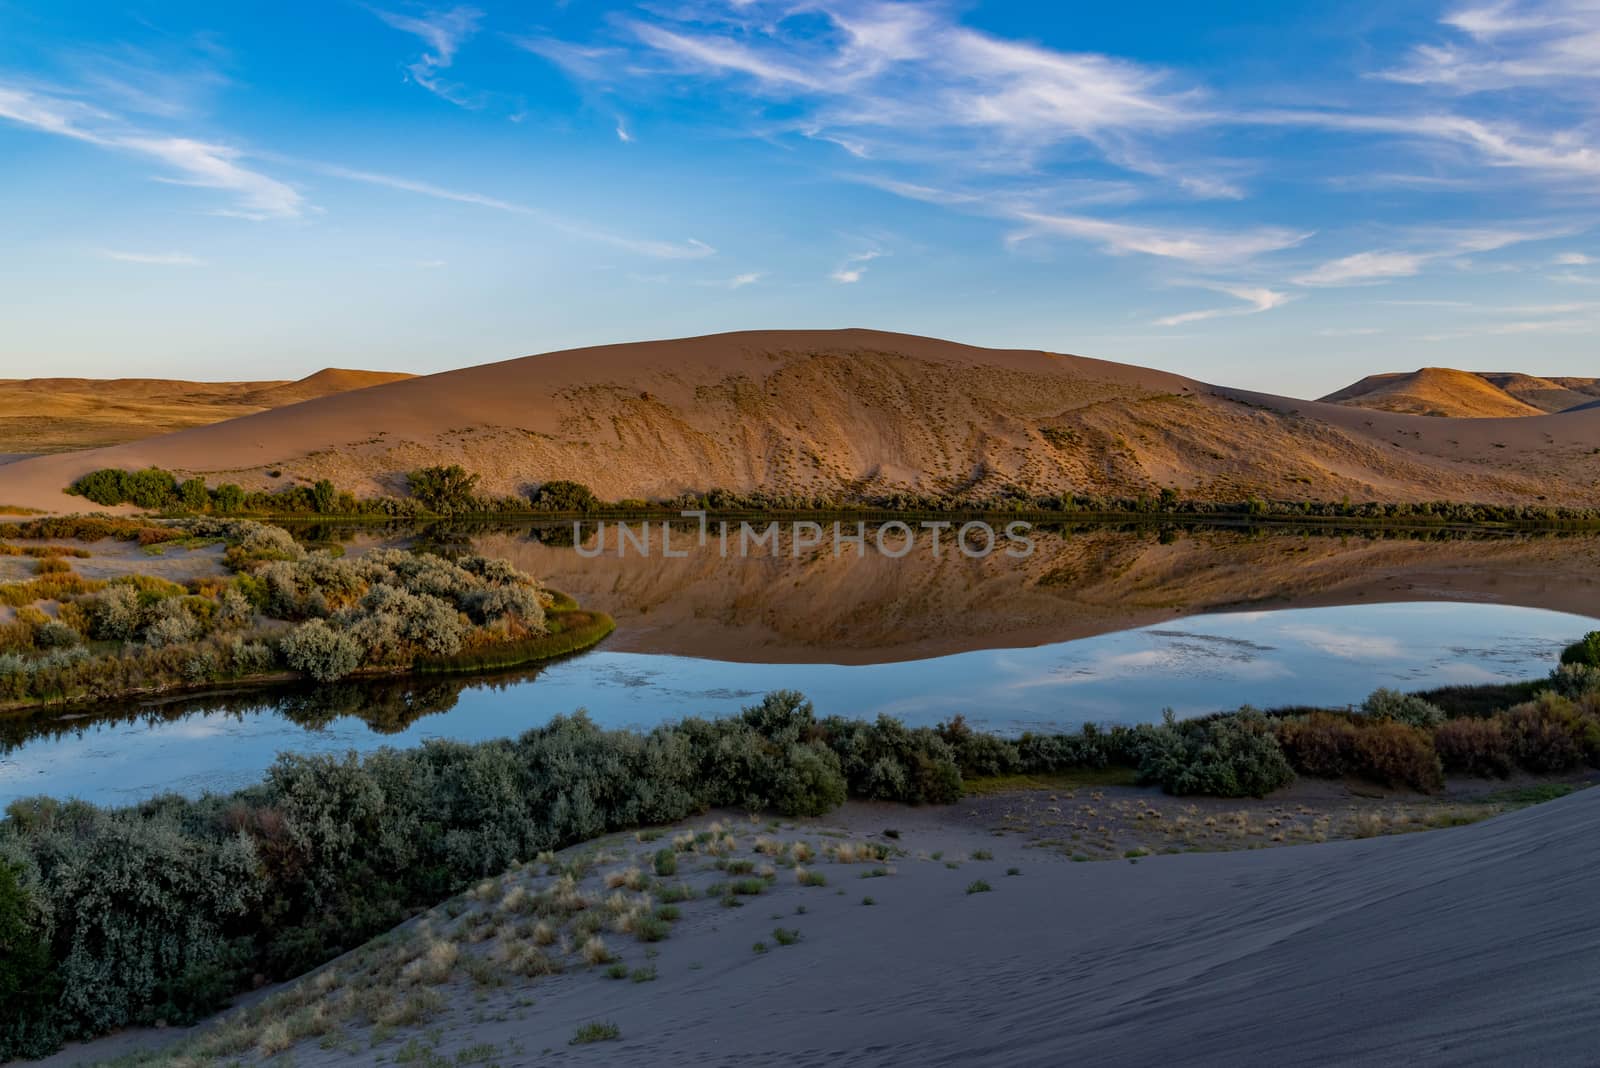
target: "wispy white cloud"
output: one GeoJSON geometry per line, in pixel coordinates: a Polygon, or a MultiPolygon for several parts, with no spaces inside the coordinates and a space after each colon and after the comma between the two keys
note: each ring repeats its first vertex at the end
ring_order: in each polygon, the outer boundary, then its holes
{"type": "Polygon", "coordinates": [[[575,237],[624,249],[638,254],[661,259],[699,259],[715,255],[716,250],[704,242],[691,238],[680,243],[641,238],[620,234],[528,205],[472,191],[457,190],[406,177],[356,169],[330,164],[312,164],[319,172],[338,178],[397,190],[445,201],[460,203],[527,217],[551,228],[575,237]]]}
{"type": "Polygon", "coordinates": [[[1372,282],[1416,275],[1430,257],[1415,253],[1368,251],[1339,258],[1325,263],[1312,270],[1292,278],[1296,284],[1304,286],[1333,286],[1372,282]]]}
{"type": "Polygon", "coordinates": [[[1289,294],[1263,287],[1224,285],[1209,285],[1205,287],[1234,297],[1245,303],[1238,306],[1197,310],[1168,316],[1154,320],[1153,325],[1164,326],[1175,326],[1187,323],[1220,318],[1262,313],[1281,306],[1291,299],[1289,294]]]}
{"type": "Polygon", "coordinates": [[[178,252],[146,252],[105,249],[99,253],[105,258],[116,261],[142,265],[191,267],[205,265],[205,261],[190,254],[178,252]]]}
{"type": "Polygon", "coordinates": [[[440,73],[451,68],[462,44],[477,32],[484,13],[474,8],[459,6],[447,10],[429,11],[418,16],[373,9],[375,15],[394,29],[421,38],[427,49],[418,59],[407,66],[406,70],[411,80],[428,91],[460,106],[475,107],[479,103],[458,84],[444,80],[440,73]]]}
{"type": "Polygon", "coordinates": [[[1372,327],[1349,327],[1347,328],[1326,328],[1318,331],[1318,336],[1333,338],[1366,336],[1384,333],[1384,329],[1372,327]]]}
{"type": "Polygon", "coordinates": [[[130,128],[112,114],[77,101],[0,85],[0,118],[41,131],[111,150],[136,154],[163,164],[168,170],[156,180],[232,193],[234,206],[219,213],[254,219],[295,218],[308,210],[303,195],[292,186],[244,164],[245,152],[235,146],[178,136],[153,134],[130,128]]]}
{"type": "Polygon", "coordinates": [[[1557,265],[1568,266],[1583,266],[1592,264],[1596,262],[1595,258],[1583,253],[1570,252],[1558,254],[1551,261],[1557,265]]]}
{"type": "Polygon", "coordinates": [[[631,143],[635,140],[632,134],[629,132],[624,123],[619,120],[616,125],[615,132],[618,140],[625,144],[631,143]]]}
{"type": "Polygon", "coordinates": [[[1525,242],[1547,239],[1570,232],[1565,228],[1518,230],[1491,228],[1440,229],[1419,234],[1419,241],[1433,247],[1408,250],[1378,250],[1361,252],[1328,261],[1291,279],[1297,284],[1304,286],[1341,286],[1378,283],[1417,275],[1431,262],[1470,253],[1487,253],[1525,242]]]}
{"type": "Polygon", "coordinates": [[[1042,233],[1093,241],[1114,255],[1135,252],[1205,266],[1221,266],[1237,264],[1267,253],[1294,247],[1310,236],[1310,232],[1273,227],[1261,227],[1235,232],[1217,231],[1177,226],[1167,227],[1116,221],[1080,215],[1052,214],[1021,209],[1014,214],[1018,220],[1030,224],[1030,228],[1013,234],[1010,239],[1014,243],[1042,233]]]}
{"type": "Polygon", "coordinates": [[[885,255],[882,251],[874,249],[852,254],[838,267],[830,273],[829,278],[839,284],[853,284],[859,282],[866,272],[866,264],[885,255]]]}
{"type": "Polygon", "coordinates": [[[1379,74],[1392,81],[1463,93],[1600,80],[1600,32],[1595,23],[1596,7],[1588,0],[1545,0],[1541,2],[1507,2],[1461,6],[1446,13],[1440,21],[1451,32],[1448,40],[1415,46],[1406,64],[1379,74]]]}

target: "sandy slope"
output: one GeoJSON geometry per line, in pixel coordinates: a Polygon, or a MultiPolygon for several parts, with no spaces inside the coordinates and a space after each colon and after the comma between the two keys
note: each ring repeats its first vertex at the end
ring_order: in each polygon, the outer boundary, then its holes
{"type": "MultiPolygon", "coordinates": [[[[770,889],[730,910],[701,895],[686,903],[669,939],[650,948],[609,932],[604,937],[628,966],[655,969],[651,982],[612,981],[580,964],[560,975],[476,985],[463,976],[445,981],[441,1013],[396,1034],[339,1030],[293,1047],[298,1065],[369,1063],[410,1047],[442,1064],[476,1054],[498,1064],[915,1065],[1477,1065],[1589,1063],[1593,1056],[1593,1005],[1600,992],[1600,929],[1585,920],[1600,843],[1600,789],[1447,831],[1311,845],[1082,863],[990,828],[1002,798],[934,810],[856,803],[823,820],[781,830],[775,838],[807,841],[821,853],[864,840],[901,852],[886,864],[820,856],[806,866],[825,873],[826,887],[802,886],[782,867],[770,889]],[[573,1047],[567,1041],[582,1024],[604,1020],[618,1026],[617,1040],[573,1047]],[[795,945],[775,944],[776,926],[798,932],[795,945]],[[966,892],[980,878],[991,891],[966,892]]],[[[462,961],[502,959],[522,944],[508,902],[551,881],[535,869],[486,883],[465,911],[440,909],[408,933],[422,945],[456,940],[462,961]],[[475,907],[499,916],[487,927],[472,922],[475,907]]],[[[657,847],[619,838],[598,871],[615,871],[657,847]]],[[[726,877],[689,854],[672,881],[700,887],[726,877]]],[[[1081,790],[1051,808],[1104,810],[1112,800],[1081,790]]],[[[324,988],[336,990],[363,969],[360,959],[335,964],[324,988]]],[[[754,828],[736,820],[734,856],[748,856],[754,828]]],[[[113,1041],[56,1058],[69,1064],[113,1041]]]]}
{"type": "Polygon", "coordinates": [[[1234,499],[1253,493],[1278,498],[1600,502],[1600,412],[1448,422],[1217,388],[1163,372],[1046,352],[982,349],[908,335],[846,330],[753,332],[555,352],[383,385],[118,447],[26,461],[0,468],[0,503],[60,509],[83,505],[59,494],[72,477],[97,467],[155,465],[261,488],[287,484],[267,476],[306,480],[326,477],[357,492],[400,491],[406,470],[435,462],[459,462],[484,475],[483,488],[511,495],[553,478],[580,478],[606,498],[653,497],[716,487],[838,494],[863,488],[932,491],[1013,485],[1032,492],[1067,490],[1133,494],[1169,486],[1198,497],[1234,499]]]}
{"type": "Polygon", "coordinates": [[[1324,401],[1384,411],[1453,418],[1482,418],[1537,415],[1567,411],[1593,401],[1600,393],[1600,379],[1574,378],[1545,378],[1514,372],[1469,372],[1443,368],[1424,368],[1414,372],[1371,375],[1346,388],[1324,397],[1324,401]]]}
{"type": "Polygon", "coordinates": [[[46,453],[111,445],[190,427],[209,424],[308,399],[412,377],[406,374],[329,368],[297,381],[196,382],[160,379],[117,379],[49,378],[0,381],[0,452],[46,453]]]}

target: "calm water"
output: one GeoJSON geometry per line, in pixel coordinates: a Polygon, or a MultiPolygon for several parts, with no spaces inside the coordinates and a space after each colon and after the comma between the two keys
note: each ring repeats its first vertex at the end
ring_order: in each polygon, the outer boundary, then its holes
{"type": "Polygon", "coordinates": [[[523,527],[374,532],[364,528],[332,532],[353,552],[396,540],[503,556],[618,619],[619,631],[600,648],[544,668],[489,679],[367,682],[98,708],[81,715],[0,723],[0,802],[38,793],[126,803],[164,791],[224,790],[255,782],[280,751],[337,753],[444,738],[470,741],[509,735],[581,708],[607,727],[644,727],[685,716],[730,714],[773,688],[801,689],[825,715],[893,715],[917,725],[956,715],[1001,732],[1152,721],[1168,706],[1183,716],[1233,707],[1355,703],[1377,686],[1413,689],[1524,678],[1549,672],[1562,646],[1600,623],[1590,617],[1600,600],[1600,540],[1593,537],[1408,537],[1345,532],[1087,527],[1044,534],[1027,559],[796,553],[787,544],[752,558],[725,558],[707,548],[669,559],[579,554],[570,531],[523,527]]]}

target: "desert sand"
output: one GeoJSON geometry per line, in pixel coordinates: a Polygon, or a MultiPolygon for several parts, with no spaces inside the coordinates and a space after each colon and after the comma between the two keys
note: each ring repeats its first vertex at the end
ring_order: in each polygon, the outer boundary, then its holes
{"type": "Polygon", "coordinates": [[[403,492],[406,470],[455,461],[483,475],[482,490],[511,495],[558,477],[585,481],[605,499],[665,497],[708,488],[845,495],[867,491],[982,492],[1013,486],[1028,492],[1149,493],[1166,486],[1201,499],[1460,500],[1600,504],[1600,411],[1444,421],[1222,388],[1163,372],[1069,355],[977,348],[926,338],[864,330],[750,332],[556,352],[390,383],[124,445],[28,460],[0,466],[0,504],[64,511],[87,507],[61,489],[92,468],[154,465],[260,490],[324,477],[360,494],[403,492]]]}
{"type": "Polygon", "coordinates": [[[115,379],[53,378],[0,380],[0,453],[40,454],[107,446],[229,419],[322,396],[409,378],[408,374],[328,368],[296,381],[199,382],[161,379],[115,379]]]}
{"type": "MultiPolygon", "coordinates": [[[[292,1049],[296,1065],[336,1065],[405,1059],[425,1063],[1023,1065],[1095,1064],[1314,1065],[1384,1064],[1473,1065],[1583,1063],[1591,1059],[1600,932],[1573,912],[1600,860],[1600,789],[1468,825],[1432,832],[1230,852],[1185,852],[1079,864],[1011,824],[1023,800],[1067,814],[1117,803],[1100,790],[973,800],[948,809],[853,803],[824,820],[766,826],[723,815],[721,858],[775,867],[766,889],[729,909],[705,888],[729,880],[697,846],[665,882],[697,887],[667,941],[646,945],[608,926],[601,938],[622,967],[619,981],[576,958],[560,975],[517,975],[529,950],[521,904],[555,881],[540,864],[493,880],[293,986],[286,996],[313,1007],[386,958],[424,961],[409,973],[424,977],[390,991],[391,1004],[433,1002],[419,1020],[379,1032],[358,1025],[289,1043],[282,1033],[244,1026],[244,1048],[292,1049]],[[616,1025],[616,1039],[571,1046],[578,1027],[602,1021],[616,1025]],[[821,874],[826,885],[803,885],[792,868],[795,841],[815,851],[801,866],[821,874]]],[[[614,835],[579,886],[620,919],[639,893],[605,885],[673,839],[676,828],[652,843],[614,835]]],[[[143,1032],[67,1051],[46,1064],[83,1063],[88,1056],[177,1037],[143,1032]]],[[[1185,804],[1144,790],[1132,807],[1170,819],[1185,804]]]]}
{"type": "Polygon", "coordinates": [[[1439,417],[1462,418],[1484,418],[1539,415],[1577,409],[1600,399],[1600,378],[1545,378],[1513,372],[1470,372],[1444,368],[1423,368],[1413,372],[1372,375],[1325,397],[1324,401],[1377,410],[1439,417]]]}

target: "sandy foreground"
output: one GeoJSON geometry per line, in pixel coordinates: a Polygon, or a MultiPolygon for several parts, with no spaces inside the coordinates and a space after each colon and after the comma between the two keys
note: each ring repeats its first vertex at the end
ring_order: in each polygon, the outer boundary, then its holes
{"type": "MultiPolygon", "coordinates": [[[[1600,933],[1586,916],[1600,844],[1600,790],[1590,790],[1474,824],[1421,833],[1234,852],[1141,853],[1085,864],[1071,827],[1113,823],[1121,836],[1147,822],[1167,821],[1166,832],[1132,833],[1155,845],[1185,816],[1195,834],[1227,837],[1236,810],[1268,841],[1315,841],[1331,828],[1293,814],[1327,810],[1326,799],[1193,803],[1144,791],[1083,789],[977,798],[943,809],[854,802],[823,820],[775,824],[726,813],[653,834],[609,837],[485,882],[386,937],[208,1026],[232,1029],[233,1049],[214,1063],[375,1064],[1066,1064],[1542,1064],[1587,1062],[1593,1055],[1600,933]],[[674,886],[693,889],[663,941],[643,941],[639,931],[674,886]],[[391,1022],[376,1025],[330,1008],[355,997],[391,1022]],[[677,872],[658,878],[650,862],[659,849],[676,849],[677,872]],[[617,1037],[574,1045],[580,1027],[614,1024],[617,1037]],[[564,883],[552,869],[582,859],[581,877],[564,883]],[[324,1020],[297,1040],[286,1020],[324,1020]]],[[[123,1035],[58,1055],[44,1064],[73,1064],[180,1036],[172,1031],[123,1035]]]]}

